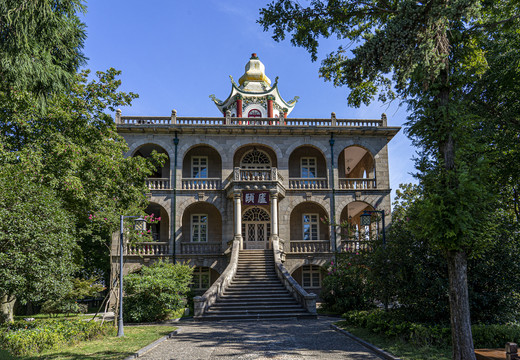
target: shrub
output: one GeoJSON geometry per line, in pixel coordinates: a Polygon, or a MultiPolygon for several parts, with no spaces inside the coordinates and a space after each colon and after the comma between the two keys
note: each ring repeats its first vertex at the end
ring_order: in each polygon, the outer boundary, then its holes
{"type": "Polygon", "coordinates": [[[100,322],[75,320],[39,320],[31,322],[20,321],[6,327],[0,328],[0,341],[2,348],[17,356],[23,355],[36,354],[48,349],[51,349],[63,344],[68,344],[93,339],[113,333],[115,330],[111,324],[101,324],[100,322]]]}
{"type": "Polygon", "coordinates": [[[79,279],[77,278],[72,280],[72,287],[69,291],[64,293],[59,297],[44,302],[41,309],[41,312],[47,314],[75,314],[86,313],[88,309],[88,305],[84,304],[78,304],[77,301],[85,298],[94,296],[105,289],[103,286],[96,283],[96,279],[79,279]]]}
{"type": "Polygon", "coordinates": [[[123,303],[123,312],[124,320],[128,322],[146,322],[163,320],[168,318],[171,314],[185,306],[186,298],[192,278],[193,268],[187,265],[179,264],[172,264],[160,261],[149,266],[145,266],[133,273],[125,276],[124,283],[125,296],[123,303]]]}

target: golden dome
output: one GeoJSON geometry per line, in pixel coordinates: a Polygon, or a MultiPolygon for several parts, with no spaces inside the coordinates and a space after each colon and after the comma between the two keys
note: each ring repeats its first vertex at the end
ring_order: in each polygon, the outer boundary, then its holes
{"type": "Polygon", "coordinates": [[[240,77],[239,82],[240,86],[244,88],[244,83],[249,82],[265,82],[270,87],[271,81],[265,74],[265,68],[264,64],[260,61],[255,53],[253,53],[249,61],[245,67],[245,73],[240,77]]]}

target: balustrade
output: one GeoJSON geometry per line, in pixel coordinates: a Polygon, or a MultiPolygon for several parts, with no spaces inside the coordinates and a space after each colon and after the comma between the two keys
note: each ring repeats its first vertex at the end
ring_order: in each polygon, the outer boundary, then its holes
{"type": "Polygon", "coordinates": [[[182,189],[187,190],[217,190],[221,188],[221,178],[182,178],[182,189]]]}
{"type": "Polygon", "coordinates": [[[195,243],[189,242],[191,243],[181,243],[181,254],[218,254],[222,252],[220,243],[195,243]]]}
{"type": "Polygon", "coordinates": [[[141,242],[134,244],[127,244],[126,249],[126,255],[141,256],[146,256],[169,255],[169,242],[141,242]]]}
{"type": "Polygon", "coordinates": [[[342,240],[338,249],[338,251],[343,252],[348,252],[352,253],[362,251],[371,251],[372,249],[372,243],[371,241],[363,240],[358,241],[354,240],[342,240]]]}
{"type": "Polygon", "coordinates": [[[322,189],[328,189],[328,183],[326,178],[289,178],[289,189],[307,189],[311,190],[322,189]]]}
{"type": "Polygon", "coordinates": [[[236,167],[234,170],[234,180],[237,181],[283,181],[283,177],[278,173],[277,168],[263,169],[244,169],[236,167]]]}
{"type": "Polygon", "coordinates": [[[319,253],[330,252],[330,240],[290,240],[290,253],[319,253]]]}
{"type": "Polygon", "coordinates": [[[339,189],[345,190],[368,189],[375,189],[377,188],[375,179],[361,178],[340,178],[339,181],[339,189]]]}
{"type": "Polygon", "coordinates": [[[146,180],[146,184],[149,189],[152,190],[170,189],[170,182],[168,178],[147,178],[146,180]]]}

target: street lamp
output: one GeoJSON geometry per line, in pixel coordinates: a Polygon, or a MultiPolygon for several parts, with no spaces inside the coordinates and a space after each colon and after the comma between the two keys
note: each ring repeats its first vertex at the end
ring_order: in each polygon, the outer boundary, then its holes
{"type": "Polygon", "coordinates": [[[124,223],[124,219],[134,218],[134,229],[138,231],[146,231],[146,220],[139,216],[125,216],[121,215],[120,218],[120,266],[119,270],[120,274],[119,285],[120,289],[119,300],[119,310],[118,327],[118,331],[117,336],[120,337],[124,336],[123,313],[123,259],[124,223]]]}
{"type": "Polygon", "coordinates": [[[382,228],[383,238],[383,246],[387,245],[386,244],[385,229],[385,211],[383,210],[365,210],[361,216],[360,217],[360,225],[363,226],[370,226],[371,224],[371,218],[373,213],[380,213],[382,216],[382,224],[383,230],[382,228]]]}

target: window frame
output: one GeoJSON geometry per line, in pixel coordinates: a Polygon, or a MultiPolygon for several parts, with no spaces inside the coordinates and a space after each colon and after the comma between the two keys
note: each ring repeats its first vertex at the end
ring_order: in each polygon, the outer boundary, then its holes
{"type": "Polygon", "coordinates": [[[302,287],[307,288],[321,288],[322,280],[322,273],[320,268],[318,265],[314,265],[310,264],[312,265],[304,265],[302,268],[302,287]],[[306,280],[305,278],[307,274],[308,276],[308,282],[306,285],[306,280]]]}
{"type": "Polygon", "coordinates": [[[192,156],[191,159],[191,177],[197,179],[207,179],[209,174],[209,170],[208,166],[209,162],[208,156],[192,156]],[[204,168],[205,172],[205,176],[204,177],[200,176],[201,173],[204,168]],[[205,165],[201,165],[201,160],[205,160],[205,165]],[[199,175],[195,176],[195,169],[198,169],[197,174],[199,175]],[[197,162],[199,163],[195,164],[195,160],[199,161],[197,162]]]}
{"type": "Polygon", "coordinates": [[[190,218],[191,231],[190,236],[190,242],[195,243],[208,243],[208,214],[192,214],[190,218]],[[202,230],[203,226],[205,231],[204,232],[205,236],[206,237],[202,238],[202,230]],[[205,222],[201,222],[200,219],[201,217],[205,217],[205,222]],[[197,229],[197,235],[195,238],[195,226],[197,229]],[[194,222],[195,217],[198,219],[194,222]]]}
{"type": "Polygon", "coordinates": [[[319,239],[319,214],[317,213],[303,213],[302,216],[302,237],[304,241],[318,241],[319,239]],[[306,226],[309,226],[309,237],[307,240],[306,237],[306,226]],[[313,228],[315,225],[315,238],[313,238],[313,228]],[[306,217],[308,217],[310,221],[305,221],[306,217]]]}
{"type": "Polygon", "coordinates": [[[193,271],[192,278],[192,286],[193,290],[207,290],[211,285],[211,280],[210,267],[196,266],[193,271]],[[207,276],[207,287],[202,286],[204,285],[203,278],[205,276],[207,276]]]}
{"type": "Polygon", "coordinates": [[[317,158],[315,157],[301,157],[300,160],[300,176],[301,178],[310,179],[314,179],[318,177],[317,174],[317,158]],[[307,176],[311,173],[310,169],[313,169],[314,177],[306,176],[304,176],[304,168],[307,169],[307,176]],[[313,165],[309,165],[309,160],[311,160],[315,163],[313,165]],[[304,161],[308,161],[306,165],[304,165],[304,161]]]}
{"type": "Polygon", "coordinates": [[[259,109],[253,108],[255,109],[252,109],[248,111],[248,114],[247,118],[262,118],[262,113],[259,109]],[[253,112],[258,112],[259,115],[257,117],[256,114],[253,116],[251,116],[252,111],[253,112]]]}

